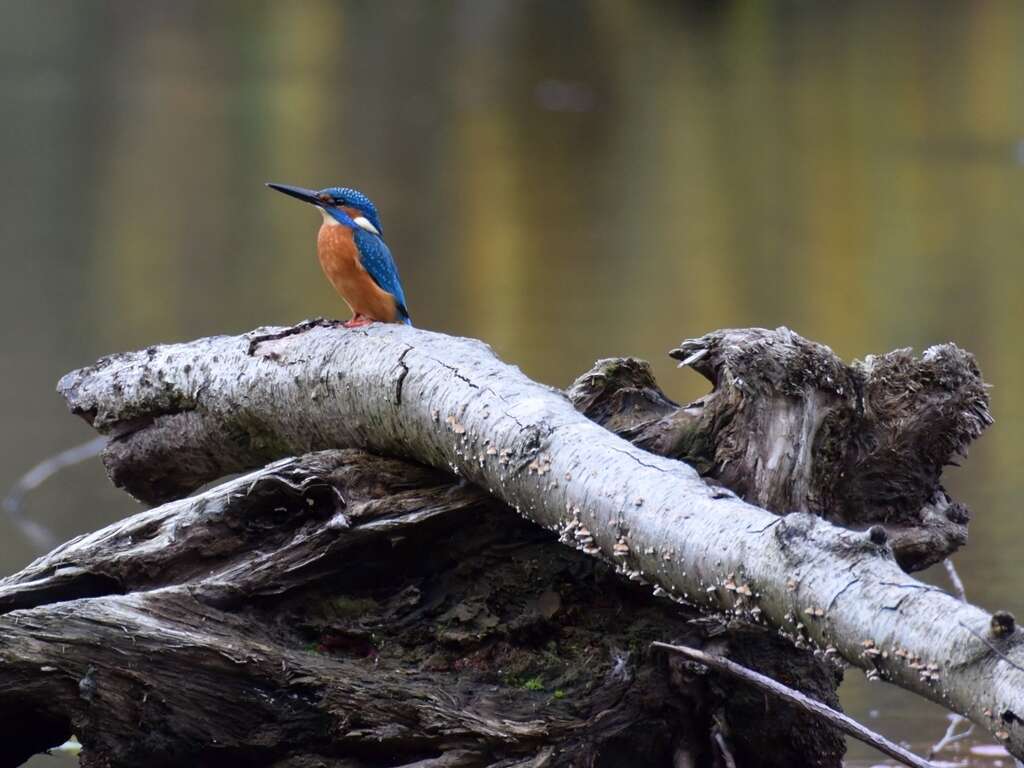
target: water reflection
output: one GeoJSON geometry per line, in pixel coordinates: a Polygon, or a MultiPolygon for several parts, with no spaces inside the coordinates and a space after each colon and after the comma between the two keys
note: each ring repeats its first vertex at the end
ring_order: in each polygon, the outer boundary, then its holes
{"type": "MultiPolygon", "coordinates": [[[[1024,5],[1014,3],[706,4],[578,2],[153,2],[6,2],[0,9],[0,165],[5,171],[0,203],[0,348],[5,427],[0,436],[0,488],[39,458],[88,438],[51,391],[59,375],[108,351],[343,312],[312,258],[315,218],[264,191],[262,181],[276,177],[314,186],[340,182],[363,188],[377,200],[419,325],[483,338],[534,377],[562,386],[599,356],[628,353],[651,359],[667,389],[680,398],[698,394],[702,383],[675,370],[664,353],[682,338],[723,326],[786,324],[850,357],[951,339],[975,351],[993,389],[995,426],[950,484],[975,510],[971,547],[956,559],[974,601],[1024,614],[1014,545],[1024,532],[1020,516],[1024,359],[1015,349],[1021,321],[1022,153],[1024,5]]],[[[95,464],[73,469],[28,500],[31,508],[64,538],[130,512],[135,506],[107,485],[95,464]]],[[[922,744],[937,739],[944,727],[941,712],[897,691],[853,680],[844,691],[845,705],[860,717],[877,708],[882,731],[922,744]]],[[[8,573],[31,557],[27,545],[0,526],[0,568],[8,573]]]]}

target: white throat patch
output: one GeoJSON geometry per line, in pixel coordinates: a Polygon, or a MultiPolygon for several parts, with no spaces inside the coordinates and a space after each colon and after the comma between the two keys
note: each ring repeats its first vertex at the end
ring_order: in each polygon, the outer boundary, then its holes
{"type": "Polygon", "coordinates": [[[332,226],[341,226],[340,222],[339,222],[327,213],[325,209],[321,207],[317,207],[323,218],[325,225],[332,226]]]}

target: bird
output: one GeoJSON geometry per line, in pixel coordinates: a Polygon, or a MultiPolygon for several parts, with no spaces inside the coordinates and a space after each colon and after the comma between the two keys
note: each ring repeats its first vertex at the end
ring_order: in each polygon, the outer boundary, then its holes
{"type": "Polygon", "coordinates": [[[289,185],[267,182],[267,187],[315,206],[321,212],[323,220],[317,237],[317,255],[325,276],[353,313],[352,318],[341,325],[347,328],[358,328],[375,322],[412,324],[398,270],[390,251],[383,239],[381,222],[376,207],[369,197],[355,189],[344,187],[329,187],[318,191],[289,185]]]}

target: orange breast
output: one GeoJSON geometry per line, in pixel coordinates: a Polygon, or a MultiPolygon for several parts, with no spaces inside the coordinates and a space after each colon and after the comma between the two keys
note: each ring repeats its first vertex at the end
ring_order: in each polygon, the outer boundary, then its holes
{"type": "Polygon", "coordinates": [[[322,268],[328,280],[354,313],[363,315],[374,320],[386,322],[398,322],[398,314],[394,298],[376,284],[360,262],[352,231],[347,227],[325,222],[320,228],[318,236],[318,257],[322,268]]]}

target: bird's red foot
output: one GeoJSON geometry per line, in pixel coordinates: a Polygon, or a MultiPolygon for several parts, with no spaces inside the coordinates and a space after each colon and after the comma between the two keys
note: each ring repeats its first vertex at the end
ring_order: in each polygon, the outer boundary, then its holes
{"type": "Polygon", "coordinates": [[[373,323],[374,320],[366,316],[359,314],[355,314],[351,319],[341,324],[346,328],[355,328],[367,326],[373,323]]]}

